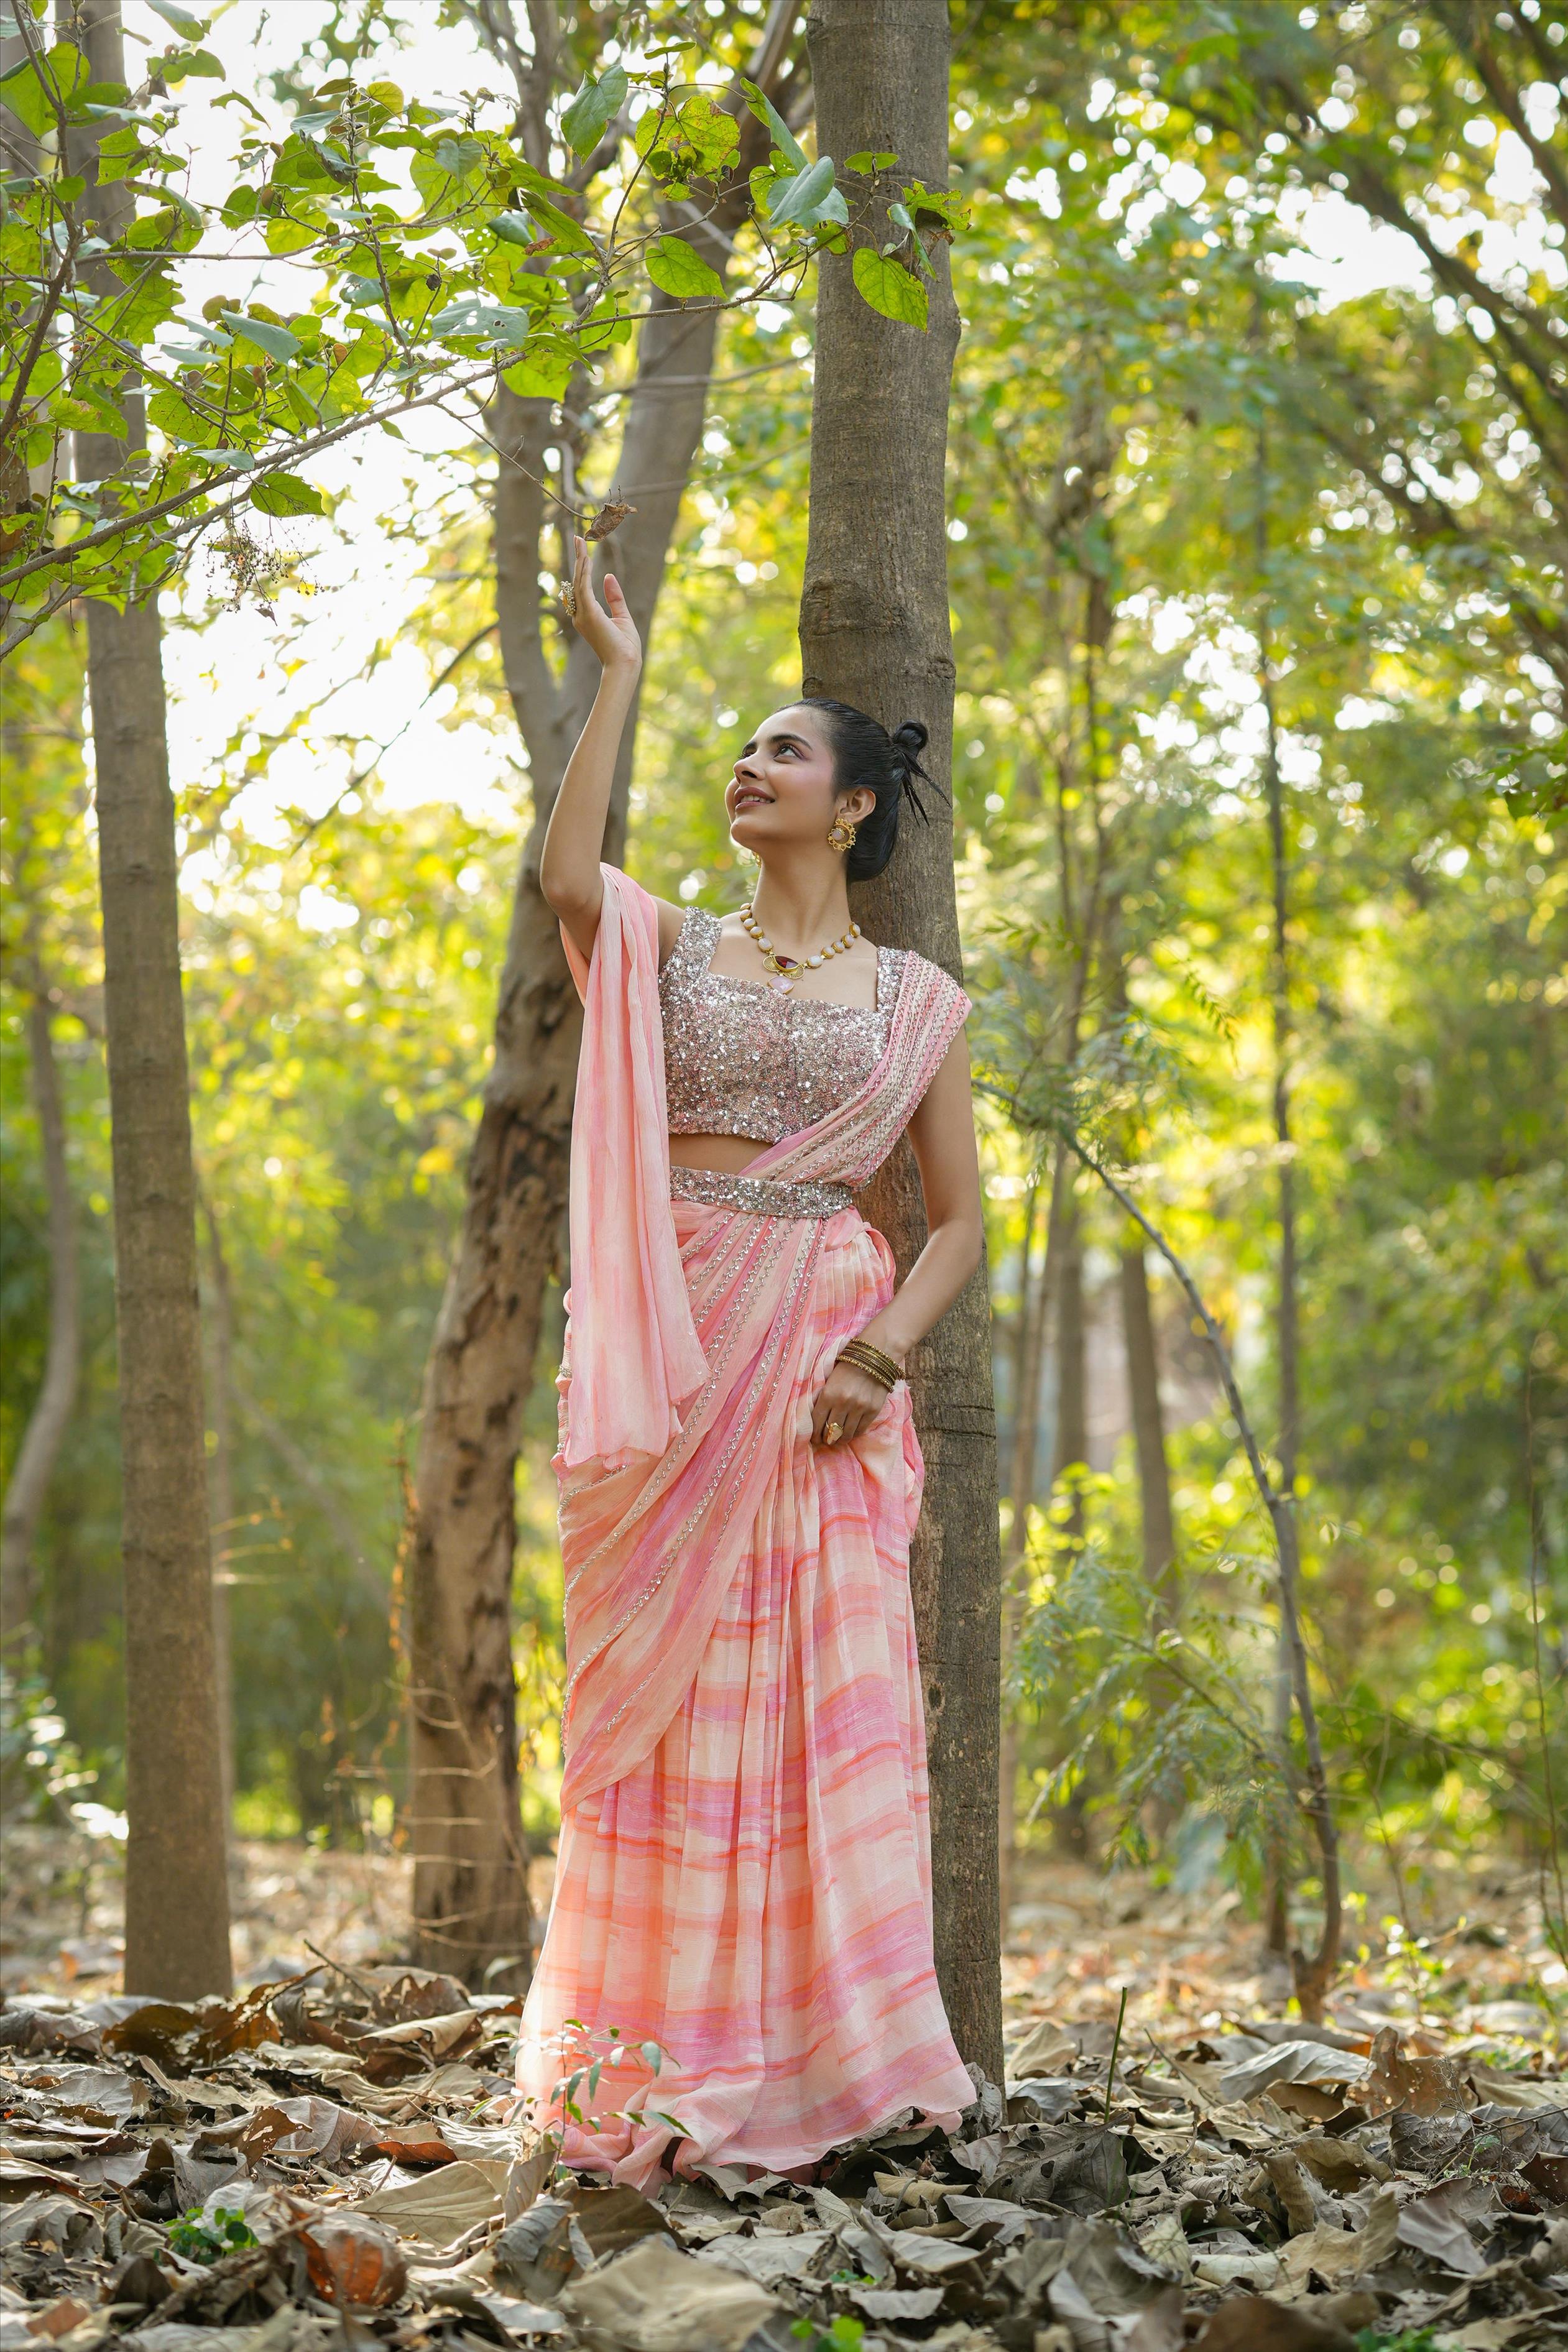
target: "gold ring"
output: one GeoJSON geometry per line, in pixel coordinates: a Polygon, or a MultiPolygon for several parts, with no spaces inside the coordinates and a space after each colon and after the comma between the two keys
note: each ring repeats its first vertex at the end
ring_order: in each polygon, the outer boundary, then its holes
{"type": "Polygon", "coordinates": [[[843,1433],[842,1424],[836,1420],[832,1420],[826,1425],[824,1432],[825,1442],[829,1444],[837,1444],[843,1433]]]}

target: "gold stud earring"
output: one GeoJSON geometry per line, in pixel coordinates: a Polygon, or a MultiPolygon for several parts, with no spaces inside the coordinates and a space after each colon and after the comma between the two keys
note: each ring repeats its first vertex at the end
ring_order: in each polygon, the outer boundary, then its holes
{"type": "Polygon", "coordinates": [[[858,829],[854,824],[841,814],[836,817],[826,835],[826,842],[830,848],[838,853],[847,853],[852,849],[857,838],[858,829]]]}

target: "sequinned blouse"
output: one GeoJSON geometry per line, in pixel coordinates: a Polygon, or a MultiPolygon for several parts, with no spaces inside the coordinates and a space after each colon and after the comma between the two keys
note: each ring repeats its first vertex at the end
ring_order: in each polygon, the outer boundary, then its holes
{"type": "Polygon", "coordinates": [[[871,1009],[835,1003],[715,973],[710,968],[721,934],[719,919],[704,909],[689,909],[659,978],[669,1132],[676,1134],[734,1135],[773,1144],[826,1118],[862,1087],[886,1051],[908,952],[879,945],[876,1004],[871,1009]]]}

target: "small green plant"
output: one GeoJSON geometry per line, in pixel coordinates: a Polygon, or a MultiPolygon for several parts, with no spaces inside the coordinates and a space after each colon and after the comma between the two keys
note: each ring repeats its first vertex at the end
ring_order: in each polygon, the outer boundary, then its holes
{"type": "Polygon", "coordinates": [[[864,2323],[847,2315],[838,2315],[825,2330],[808,2316],[800,2317],[792,2326],[791,2334],[805,2342],[808,2352],[858,2352],[865,2333],[864,2323]]]}
{"type": "Polygon", "coordinates": [[[1376,2327],[1367,2327],[1359,2331],[1355,2338],[1357,2352],[1436,2352],[1436,2340],[1431,2329],[1426,2327],[1390,2335],[1376,2327]]]}
{"type": "Polygon", "coordinates": [[[211,2264],[231,2252],[256,2245],[259,2242],[240,2212],[216,2206],[209,2221],[204,2218],[202,2208],[194,2208],[167,2226],[170,2247],[182,2257],[204,2264],[211,2264]]]}

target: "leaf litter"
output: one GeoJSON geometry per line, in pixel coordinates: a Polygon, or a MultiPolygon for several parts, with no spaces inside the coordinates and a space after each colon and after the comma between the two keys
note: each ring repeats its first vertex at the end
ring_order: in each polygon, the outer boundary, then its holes
{"type": "MultiPolygon", "coordinates": [[[[952,2136],[910,2115],[828,2156],[809,2184],[712,2165],[649,2196],[562,2168],[552,2140],[516,2122],[510,2074],[520,2001],[404,1965],[325,1959],[227,2000],[185,2003],[14,1989],[0,2009],[0,2352],[1523,2352],[1568,2344],[1568,2084],[1540,2037],[1547,2011],[1524,2000],[1393,1998],[1364,1966],[1352,1970],[1322,2026],[1281,2016],[1265,1984],[1191,1948],[1173,1971],[1154,1908],[1139,1919],[1124,1885],[1084,1934],[1063,1920],[1009,1944],[1006,2080],[984,2082],[952,2136]],[[1115,1977],[1138,1998],[1112,2005],[1115,1977]]],[[[1489,1987],[1479,1966],[1473,1992],[1518,1988],[1521,1942],[1510,1927],[1489,1987]]]]}

